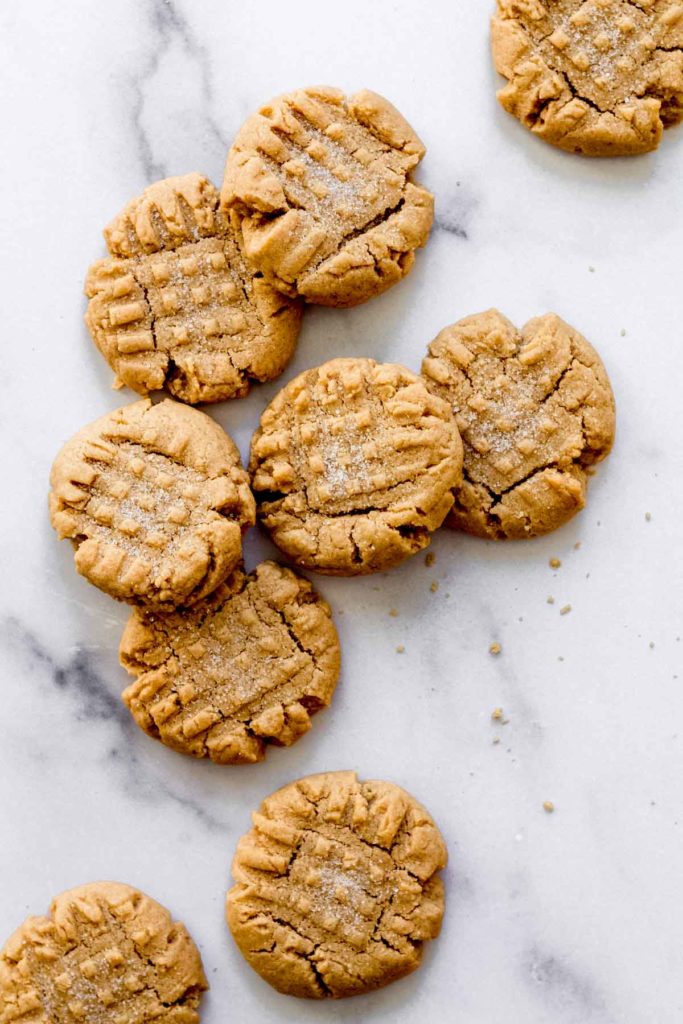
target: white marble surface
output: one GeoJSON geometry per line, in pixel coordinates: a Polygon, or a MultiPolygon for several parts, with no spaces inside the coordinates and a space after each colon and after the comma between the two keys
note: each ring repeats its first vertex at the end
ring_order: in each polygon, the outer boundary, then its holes
{"type": "MultiPolygon", "coordinates": [[[[658,154],[628,161],[590,162],[554,151],[534,140],[496,106],[487,37],[488,4],[350,0],[343,4],[161,0],[34,0],[0,6],[2,345],[2,433],[0,827],[0,940],[59,891],[87,880],[116,877],[146,889],[187,923],[201,947],[212,988],[204,1004],[204,1022],[358,1021],[490,1024],[678,1024],[683,1017],[683,700],[681,696],[682,466],[680,439],[683,128],[668,133],[658,154]],[[592,483],[587,510],[553,537],[525,544],[493,545],[443,531],[434,539],[431,570],[420,556],[389,575],[319,583],[334,608],[345,651],[343,674],[333,706],[295,749],[272,751],[262,766],[230,770],[185,759],[150,741],[132,725],[118,698],[126,679],[115,655],[126,612],[74,574],[71,550],[51,533],[46,514],[47,475],[55,451],[76,428],[133,396],[110,391],[110,375],[82,327],[81,284],[87,264],[104,252],[99,229],[129,198],[155,177],[199,169],[219,182],[227,145],[244,116],[276,92],[313,81],[376,89],[394,100],[429,145],[420,178],[436,192],[439,220],[408,281],[369,305],[349,311],[311,310],[286,378],[333,355],[368,354],[418,367],[426,344],[442,325],[495,304],[518,322],[550,309],[568,318],[601,350],[613,381],[619,408],[619,443],[592,483]],[[446,835],[450,852],[445,928],[416,975],[382,992],[341,1004],[309,1005],[276,995],[241,961],[223,924],[222,907],[233,849],[260,797],[299,774],[344,767],[395,780],[426,802],[446,835]],[[496,728],[489,715],[500,704],[509,722],[496,728]],[[494,639],[504,648],[498,659],[487,652],[494,639]]],[[[210,409],[245,450],[260,411],[279,386],[273,383],[243,401],[210,409]]],[[[250,565],[271,549],[253,530],[246,548],[250,565]]]]}

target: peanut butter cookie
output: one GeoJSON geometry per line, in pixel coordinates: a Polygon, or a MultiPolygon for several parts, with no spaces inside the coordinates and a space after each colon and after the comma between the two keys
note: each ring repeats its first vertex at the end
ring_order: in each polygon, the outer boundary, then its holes
{"type": "Polygon", "coordinates": [[[421,379],[402,367],[362,358],[335,359],[299,375],[278,394],[265,411],[252,441],[250,469],[260,520],[278,547],[299,565],[328,574],[349,576],[387,569],[427,546],[432,532],[442,523],[453,502],[452,489],[461,482],[462,446],[448,403],[430,393],[421,379]]]}
{"type": "Polygon", "coordinates": [[[579,333],[553,313],[530,320],[520,332],[496,309],[464,319],[440,332],[429,348],[422,370],[430,390],[452,404],[464,443],[464,482],[456,491],[455,504],[447,520],[447,525],[487,538],[524,538],[545,534],[564,524],[585,505],[586,482],[592,465],[605,458],[612,446],[615,428],[614,401],[607,374],[597,353],[579,333]]]}
{"type": "Polygon", "coordinates": [[[152,737],[181,752],[227,764],[253,763],[264,759],[267,743],[289,746],[310,728],[312,714],[329,704],[338,678],[340,658],[339,643],[328,604],[321,600],[307,580],[273,562],[263,562],[250,576],[238,569],[211,596],[188,611],[161,615],[135,609],[125,629],[120,648],[121,664],[138,679],[124,691],[123,698],[139,726],[152,737]]]}
{"type": "Polygon", "coordinates": [[[89,300],[86,321],[92,337],[121,382],[142,395],[164,387],[177,398],[187,403],[210,402],[247,395],[252,381],[268,381],[281,373],[292,355],[298,335],[302,304],[277,293],[248,263],[242,253],[239,236],[218,208],[218,192],[206,178],[195,173],[156,182],[131,201],[103,232],[112,257],[93,264],[84,285],[89,300]]]}
{"type": "Polygon", "coordinates": [[[497,16],[492,21],[493,56],[497,70],[510,81],[497,95],[502,105],[538,136],[560,148],[591,156],[633,155],[657,149],[663,129],[679,122],[683,116],[683,4],[677,0],[498,0],[497,16]]]}
{"type": "Polygon", "coordinates": [[[254,522],[254,502],[236,447],[222,429],[204,413],[168,400],[156,405],[143,399],[105,415],[76,434],[60,451],[51,470],[50,517],[57,534],[74,542],[76,568],[83,576],[113,597],[136,604],[167,608],[193,604],[216,588],[240,562],[242,532],[254,522]]]}
{"type": "Polygon", "coordinates": [[[433,196],[409,177],[424,155],[425,147],[401,114],[384,98],[366,89],[347,99],[337,88],[320,87],[301,89],[273,100],[245,122],[229,152],[221,195],[222,206],[240,220],[247,256],[274,286],[290,296],[301,296],[311,303],[335,306],[353,306],[379,294],[403,278],[413,266],[415,249],[425,245],[433,220],[433,196]]]}
{"type": "Polygon", "coordinates": [[[0,1024],[14,1024],[19,1021],[43,1024],[143,1024],[152,1020],[174,1024],[199,1024],[198,1007],[202,992],[208,988],[198,950],[184,926],[172,920],[167,910],[139,891],[121,883],[101,882],[84,885],[61,894],[52,903],[49,916],[28,918],[0,951],[0,1024]]]}
{"type": "Polygon", "coordinates": [[[443,839],[428,813],[408,793],[387,781],[360,782],[354,772],[335,772],[311,776],[287,785],[267,798],[253,817],[253,827],[239,842],[233,864],[234,885],[227,895],[227,920],[238,947],[251,966],[278,991],[302,997],[315,998],[351,996],[379,988],[415,970],[420,964],[424,942],[438,936],[444,909],[443,884],[437,872],[447,864],[447,854],[443,839]]]}

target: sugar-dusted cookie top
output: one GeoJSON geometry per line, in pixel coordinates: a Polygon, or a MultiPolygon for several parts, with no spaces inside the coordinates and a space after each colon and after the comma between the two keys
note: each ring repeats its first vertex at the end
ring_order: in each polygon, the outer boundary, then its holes
{"type": "Polygon", "coordinates": [[[444,909],[444,891],[438,872],[447,864],[447,853],[443,839],[429,814],[413,797],[391,782],[361,782],[352,771],[314,775],[289,784],[267,798],[253,817],[253,828],[240,840],[233,863],[234,886],[227,895],[227,919],[235,941],[250,965],[277,990],[296,996],[314,998],[351,996],[379,988],[415,970],[420,964],[424,942],[438,936],[444,909]]]}
{"type": "Polygon", "coordinates": [[[608,377],[598,354],[580,334],[553,313],[530,320],[520,331],[496,309],[466,318],[445,329],[431,343],[421,371],[431,390],[452,405],[464,444],[464,481],[455,493],[455,503],[446,524],[489,538],[524,538],[546,533],[562,525],[584,506],[589,468],[607,455],[612,447],[615,428],[615,405],[608,377]]]}
{"type": "Polygon", "coordinates": [[[683,4],[678,0],[498,0],[498,11],[492,22],[493,57],[497,69],[509,82],[497,95],[502,105],[538,136],[563,149],[592,156],[613,156],[643,153],[657,148],[663,129],[680,121],[683,114],[683,4]]]}
{"type": "Polygon", "coordinates": [[[202,992],[208,988],[198,950],[184,926],[172,920],[167,910],[143,893],[122,883],[96,882],[67,891],[53,900],[48,917],[29,917],[0,950],[0,1024],[32,1021],[38,1024],[145,1024],[152,1019],[166,1024],[199,1024],[198,1007],[202,992]]]}
{"type": "Polygon", "coordinates": [[[363,358],[340,358],[300,374],[281,391],[266,409],[252,441],[250,468],[260,521],[280,548],[299,565],[328,574],[355,575],[389,568],[425,547],[453,504],[452,490],[461,480],[462,446],[448,403],[430,393],[423,380],[403,367],[363,358]]]}
{"type": "Polygon", "coordinates": [[[80,431],[64,445],[51,470],[50,516],[57,534],[74,542],[76,569],[91,582],[114,597],[131,603],[169,608],[192,604],[215,589],[240,562],[242,532],[254,522],[254,501],[235,445],[218,425],[203,413],[168,399],[154,406],[148,399],[114,410],[80,431]]]}
{"type": "Polygon", "coordinates": [[[278,288],[290,296],[300,295],[309,302],[335,306],[353,306],[386,290],[406,275],[413,265],[415,249],[426,244],[433,218],[433,195],[411,180],[411,173],[425,154],[424,145],[399,112],[384,98],[366,89],[349,98],[335,88],[319,87],[300,89],[273,100],[243,124],[229,152],[221,195],[222,207],[235,213],[243,233],[245,250],[252,263],[278,288]]]}
{"type": "Polygon", "coordinates": [[[302,305],[276,291],[249,264],[241,251],[239,235],[218,208],[218,192],[206,178],[195,173],[156,182],[130,202],[104,231],[111,256],[92,265],[84,287],[89,300],[86,322],[95,342],[120,381],[143,395],[165,387],[175,397],[187,403],[210,402],[246,395],[253,381],[266,381],[280,374],[293,353],[300,325],[302,305]]]}
{"type": "Polygon", "coordinates": [[[121,662],[137,679],[122,696],[138,724],[150,735],[178,751],[224,764],[252,763],[264,759],[267,744],[291,745],[311,727],[311,715],[329,704],[339,675],[340,649],[329,608],[305,578],[273,562],[265,562],[249,575],[238,569],[206,599],[188,610],[162,615],[137,609],[132,612],[121,642],[121,662]]]}

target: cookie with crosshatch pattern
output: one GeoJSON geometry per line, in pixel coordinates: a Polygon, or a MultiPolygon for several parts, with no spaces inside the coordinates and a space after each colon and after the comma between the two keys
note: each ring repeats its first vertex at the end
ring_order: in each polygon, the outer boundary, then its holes
{"type": "Polygon", "coordinates": [[[68,440],[52,464],[50,502],[51,523],[60,537],[74,542],[76,568],[83,576],[113,597],[127,602],[169,609],[192,604],[213,591],[241,561],[243,532],[254,522],[254,501],[235,445],[219,425],[202,412],[168,399],[155,405],[149,400],[142,400],[106,414],[68,440]]]}
{"type": "Polygon", "coordinates": [[[202,992],[208,988],[199,953],[184,925],[173,921],[168,911],[150,897],[124,883],[98,882],[77,887],[54,898],[48,916],[28,918],[0,950],[0,1024],[14,1024],[19,1021],[40,1024],[142,1024],[152,1020],[170,1024],[199,1024],[198,1008],[202,992]]]}
{"type": "Polygon", "coordinates": [[[444,910],[444,891],[439,872],[448,862],[444,840],[427,811],[403,789],[387,781],[360,781],[352,770],[310,776],[289,784],[268,797],[253,816],[253,827],[239,842],[232,867],[235,884],[227,894],[227,921],[238,947],[252,968],[280,992],[306,998],[342,997],[365,993],[405,976],[420,966],[425,941],[438,937],[444,910]]]}
{"type": "Polygon", "coordinates": [[[496,68],[509,82],[497,95],[502,106],[542,139],[561,148],[591,156],[614,156],[644,153],[657,148],[663,129],[679,122],[683,116],[683,4],[678,0],[498,0],[497,13],[492,22],[492,46],[496,68]]]}
{"type": "Polygon", "coordinates": [[[388,569],[427,546],[432,532],[439,527],[453,504],[453,490],[461,481],[462,445],[449,404],[430,392],[422,379],[400,365],[378,363],[368,358],[340,358],[303,372],[281,390],[264,412],[251,445],[250,473],[260,521],[276,545],[300,566],[333,575],[353,576],[388,569]]]}
{"type": "Polygon", "coordinates": [[[609,380],[599,355],[581,334],[553,313],[532,319],[520,331],[496,309],[465,318],[442,330],[430,345],[421,370],[429,388],[452,406],[464,444],[464,480],[455,492],[455,503],[445,523],[466,532],[493,539],[534,537],[554,530],[572,518],[585,504],[588,477],[594,465],[610,454],[615,432],[615,404],[609,380]]]}
{"type": "Polygon", "coordinates": [[[125,629],[120,648],[121,665],[138,678],[121,695],[138,725],[149,735],[175,750],[223,764],[246,764],[263,760],[269,743],[289,747],[311,728],[311,716],[329,704],[339,675],[340,648],[330,609],[305,578],[269,560],[248,575],[239,568],[205,600],[190,609],[161,615],[135,608],[125,629]]]}
{"type": "Polygon", "coordinates": [[[425,147],[407,121],[384,97],[364,89],[348,99],[339,89],[324,86],[301,89],[273,99],[243,124],[228,155],[220,203],[239,222],[248,258],[279,290],[312,303],[334,306],[353,306],[379,294],[401,280],[413,266],[416,249],[426,244],[433,220],[433,196],[410,177],[425,153],[425,147]]]}
{"type": "Polygon", "coordinates": [[[253,381],[268,381],[281,373],[294,351],[301,319],[302,304],[275,291],[245,259],[239,235],[218,208],[218,193],[210,181],[196,173],[158,181],[129,203],[104,231],[110,257],[92,265],[84,287],[89,300],[86,322],[94,341],[121,382],[143,395],[165,387],[177,399],[193,404],[245,396],[253,381]]]}

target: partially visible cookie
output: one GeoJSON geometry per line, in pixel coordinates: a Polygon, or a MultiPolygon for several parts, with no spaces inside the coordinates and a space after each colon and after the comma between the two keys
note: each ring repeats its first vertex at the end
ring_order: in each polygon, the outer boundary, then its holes
{"type": "Polygon", "coordinates": [[[0,1024],[84,1024],[146,1024],[152,1020],[172,1024],[199,1024],[198,1007],[202,992],[208,988],[199,953],[184,925],[173,922],[167,910],[140,891],[118,882],[89,883],[61,894],[52,903],[49,916],[28,918],[0,950],[0,1024]]]}
{"type": "Polygon", "coordinates": [[[120,382],[143,395],[164,387],[177,398],[187,403],[210,402],[246,395],[252,381],[268,381],[281,373],[293,353],[300,325],[302,305],[276,291],[249,264],[242,253],[239,235],[218,208],[219,198],[215,187],[204,177],[195,173],[156,182],[130,202],[104,231],[111,257],[91,266],[84,287],[89,300],[86,322],[94,340],[120,382]]]}
{"type": "Polygon", "coordinates": [[[502,105],[538,136],[561,148],[591,156],[633,155],[657,149],[663,129],[679,122],[683,116],[683,4],[677,0],[498,0],[498,11],[492,22],[492,46],[496,68],[509,82],[497,95],[502,105]]]}
{"type": "Polygon", "coordinates": [[[260,521],[278,547],[300,566],[334,575],[358,575],[390,568],[428,545],[431,532],[440,526],[453,502],[452,490],[461,480],[462,446],[448,403],[431,394],[422,379],[396,364],[381,364],[366,358],[341,358],[302,373],[281,390],[262,415],[260,426],[252,440],[250,468],[260,521]]]}
{"type": "Polygon", "coordinates": [[[308,998],[345,997],[377,989],[415,970],[420,964],[424,942],[438,936],[444,909],[443,885],[438,873],[448,862],[444,840],[427,811],[406,792],[388,781],[361,782],[351,770],[310,776],[290,784],[268,797],[253,816],[253,827],[238,843],[232,869],[235,882],[227,897],[227,921],[237,945],[249,964],[270,984],[282,993],[308,998]]]}
{"type": "Polygon", "coordinates": [[[132,613],[121,642],[121,664],[138,679],[123,692],[123,698],[139,726],[152,737],[181,752],[227,764],[253,763],[264,759],[267,743],[290,746],[310,728],[312,714],[329,704],[338,678],[340,659],[339,643],[329,608],[306,579],[273,562],[263,562],[251,575],[237,569],[211,596],[188,611],[162,615],[136,609],[132,613]]]}
{"type": "Polygon", "coordinates": [[[411,173],[425,154],[424,145],[399,112],[384,98],[366,89],[347,99],[340,90],[328,87],[299,89],[271,101],[243,124],[229,152],[220,200],[224,209],[233,211],[240,223],[247,256],[274,286],[290,296],[303,296],[308,302],[334,306],[353,306],[388,289],[406,275],[413,265],[415,250],[426,243],[433,220],[433,196],[411,180],[411,173]]]}
{"type": "Polygon", "coordinates": [[[83,576],[113,597],[132,603],[169,608],[192,604],[213,591],[240,562],[242,533],[254,522],[254,502],[237,449],[225,432],[205,414],[167,399],[156,406],[146,399],[111,412],[81,430],[65,444],[53,463],[51,474],[50,517],[57,534],[74,542],[76,568],[83,576]]]}
{"type": "Polygon", "coordinates": [[[553,313],[530,320],[520,331],[496,309],[466,318],[440,332],[430,346],[422,371],[430,390],[452,405],[464,444],[464,481],[457,491],[447,525],[487,538],[525,538],[547,533],[564,524],[585,505],[586,481],[592,467],[611,451],[615,429],[615,405],[609,380],[598,354],[580,334],[553,313]]]}

